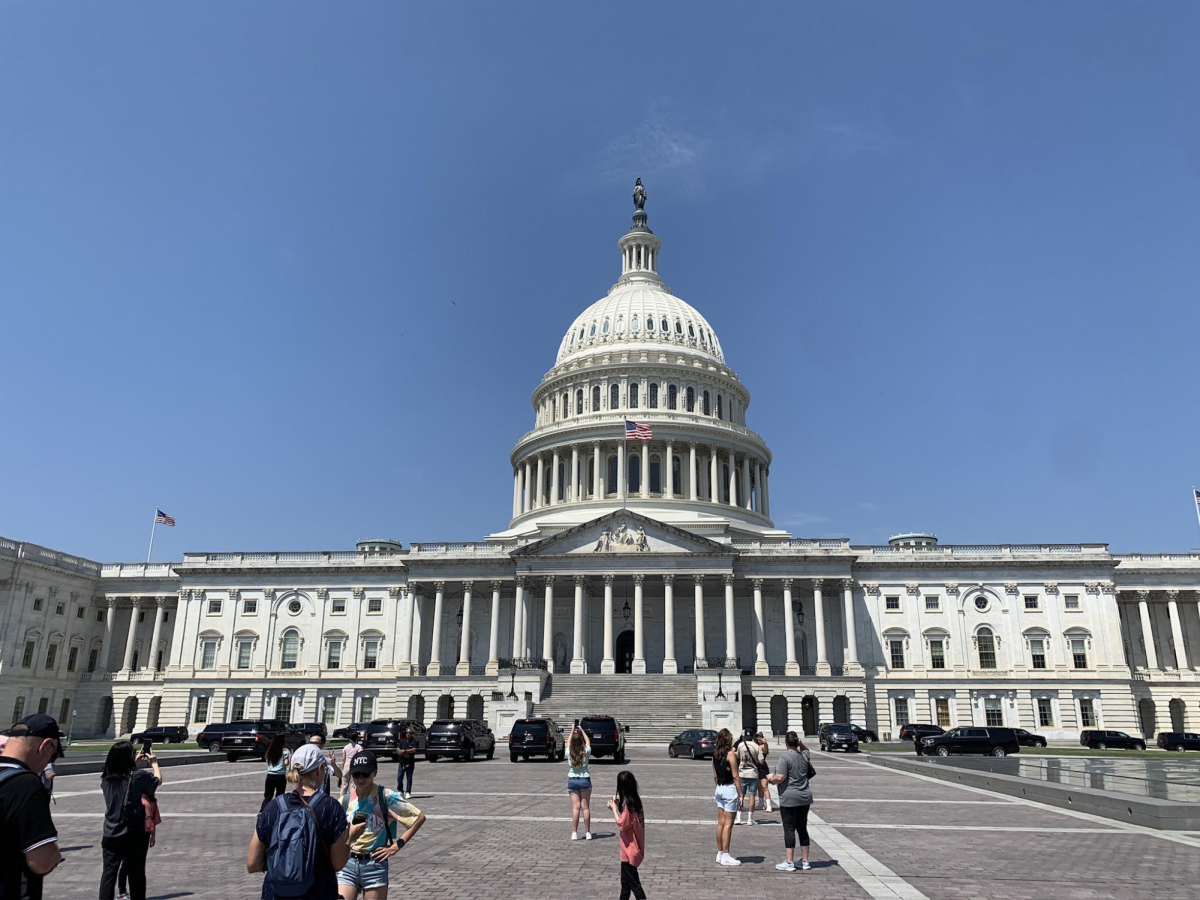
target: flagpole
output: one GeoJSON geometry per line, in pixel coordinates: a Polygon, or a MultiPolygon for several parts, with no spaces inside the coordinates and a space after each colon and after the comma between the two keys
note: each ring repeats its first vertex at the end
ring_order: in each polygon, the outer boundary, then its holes
{"type": "Polygon", "coordinates": [[[158,513],[158,509],[156,506],[152,521],[152,529],[149,548],[146,561],[148,565],[150,562],[153,546],[155,530],[157,522],[158,513]]]}

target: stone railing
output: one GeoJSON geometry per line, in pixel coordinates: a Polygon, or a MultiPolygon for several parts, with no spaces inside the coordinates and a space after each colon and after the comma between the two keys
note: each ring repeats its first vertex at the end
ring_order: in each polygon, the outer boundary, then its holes
{"type": "Polygon", "coordinates": [[[864,555],[882,556],[931,557],[1018,557],[1035,555],[1054,556],[1082,555],[1093,556],[1103,556],[1107,554],[1107,544],[1040,544],[1036,545],[970,545],[906,546],[877,546],[855,547],[854,550],[864,555]]]}
{"type": "Polygon", "coordinates": [[[251,567],[269,567],[293,565],[321,567],[350,565],[361,566],[377,565],[382,561],[393,561],[402,562],[407,554],[392,552],[343,551],[316,551],[312,552],[196,553],[185,553],[182,565],[223,567],[228,566],[251,567]]]}
{"type": "Polygon", "coordinates": [[[795,539],[769,540],[733,540],[732,545],[735,549],[744,550],[759,550],[777,552],[784,552],[798,550],[812,551],[821,550],[850,551],[849,539],[838,539],[795,539]]]}
{"type": "Polygon", "coordinates": [[[741,671],[740,657],[714,657],[695,658],[693,664],[694,670],[698,672],[706,670],[722,670],[731,669],[741,671]]]}
{"type": "Polygon", "coordinates": [[[173,567],[176,563],[107,563],[102,565],[101,577],[108,578],[174,578],[173,567]]]}
{"type": "Polygon", "coordinates": [[[32,543],[20,542],[5,538],[0,538],[0,557],[19,559],[27,559],[40,564],[63,570],[95,577],[100,574],[101,564],[90,560],[48,549],[32,543]]]}
{"type": "Polygon", "coordinates": [[[501,658],[498,662],[498,668],[501,670],[547,670],[548,666],[545,659],[524,657],[526,658],[501,658]]]}
{"type": "Polygon", "coordinates": [[[429,556],[433,555],[462,556],[503,557],[517,548],[517,541],[499,543],[483,542],[437,542],[415,543],[410,544],[410,553],[416,555],[429,556]]]}

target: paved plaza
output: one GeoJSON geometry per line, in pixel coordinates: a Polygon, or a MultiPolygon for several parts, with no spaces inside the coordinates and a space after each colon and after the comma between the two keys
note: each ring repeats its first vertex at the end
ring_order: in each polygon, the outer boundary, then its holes
{"type": "MultiPolygon", "coordinates": [[[[864,757],[814,753],[813,870],[784,875],[773,868],[783,855],[778,813],[760,814],[761,826],[735,828],[731,852],[745,863],[739,869],[716,866],[710,763],[668,759],[661,748],[634,747],[627,765],[638,777],[647,811],[647,857],[640,874],[650,897],[715,898],[819,897],[825,900],[868,897],[994,900],[1182,897],[1193,892],[1200,877],[1200,835],[1162,833],[1069,813],[873,766],[864,757]]],[[[571,843],[565,764],[511,763],[500,754],[493,762],[418,764],[413,799],[430,819],[415,841],[392,860],[393,884],[407,884],[404,896],[470,898],[614,898],[619,892],[618,846],[604,799],[612,793],[618,767],[602,761],[593,764],[595,841],[571,843]]],[[[245,874],[244,855],[261,797],[262,764],[222,762],[164,769],[166,783],[158,795],[164,818],[148,867],[151,898],[257,898],[262,877],[245,874]]],[[[47,882],[47,898],[95,898],[100,871],[99,838],[103,813],[97,774],[58,778],[55,817],[66,859],[47,882]]],[[[383,766],[380,781],[394,786],[396,766],[383,766]]]]}

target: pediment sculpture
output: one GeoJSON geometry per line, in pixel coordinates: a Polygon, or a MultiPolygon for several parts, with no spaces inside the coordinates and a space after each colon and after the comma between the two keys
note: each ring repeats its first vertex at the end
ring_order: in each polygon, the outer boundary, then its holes
{"type": "Polygon", "coordinates": [[[644,527],[639,526],[635,532],[629,529],[623,520],[614,532],[607,527],[603,530],[593,552],[645,552],[649,551],[648,541],[644,527]]]}

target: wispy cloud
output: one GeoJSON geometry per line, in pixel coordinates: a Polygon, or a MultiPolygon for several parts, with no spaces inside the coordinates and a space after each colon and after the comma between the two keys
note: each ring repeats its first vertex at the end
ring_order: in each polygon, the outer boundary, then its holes
{"type": "Polygon", "coordinates": [[[789,513],[775,519],[775,525],[784,527],[797,528],[824,523],[830,521],[830,517],[809,513],[789,513]]]}

